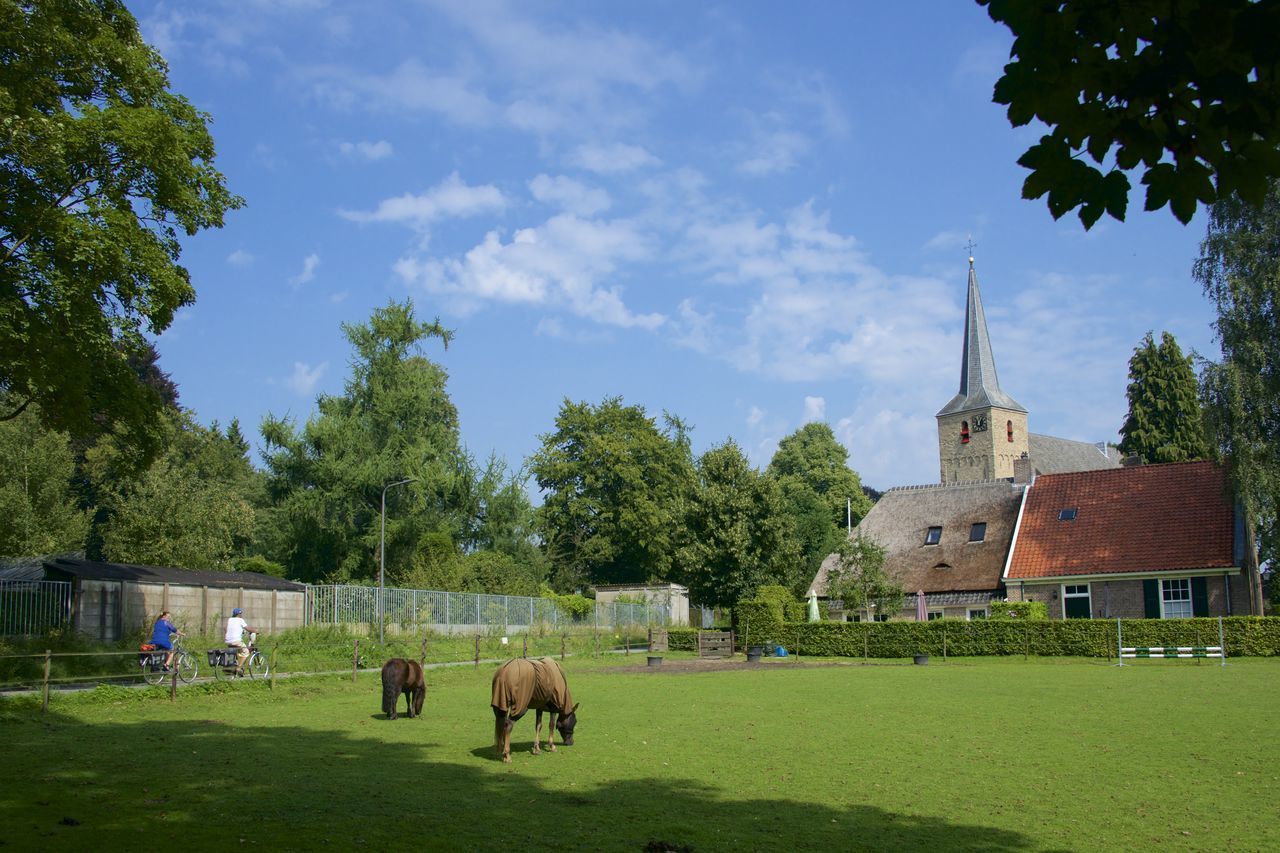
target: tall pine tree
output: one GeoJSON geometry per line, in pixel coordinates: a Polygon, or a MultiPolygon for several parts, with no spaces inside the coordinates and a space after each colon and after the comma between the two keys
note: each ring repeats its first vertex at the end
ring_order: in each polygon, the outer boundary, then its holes
{"type": "Polygon", "coordinates": [[[1152,333],[1148,332],[1130,360],[1128,389],[1129,412],[1121,431],[1120,450],[1151,463],[1179,462],[1207,458],[1208,450],[1198,395],[1198,388],[1191,357],[1184,356],[1172,334],[1163,331],[1160,345],[1155,344],[1152,333]]]}

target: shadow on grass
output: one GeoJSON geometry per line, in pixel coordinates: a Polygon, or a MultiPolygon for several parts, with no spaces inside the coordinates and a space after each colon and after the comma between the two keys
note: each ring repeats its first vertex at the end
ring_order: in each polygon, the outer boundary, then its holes
{"type": "Polygon", "coordinates": [[[383,721],[356,733],[320,732],[299,727],[239,728],[216,720],[91,725],[53,715],[45,720],[1,726],[9,772],[0,783],[0,845],[9,849],[159,847],[165,841],[198,850],[230,845],[264,850],[401,844],[443,850],[550,849],[637,850],[687,846],[696,851],[795,849],[904,849],[1021,851],[1036,846],[1030,838],[1010,831],[891,812],[872,806],[832,807],[782,796],[726,799],[725,793],[679,777],[631,779],[597,785],[577,782],[559,755],[529,756],[532,741],[519,742],[520,758],[511,766],[495,761],[492,744],[458,746],[458,762],[429,761],[416,719],[392,726],[383,721]]]}

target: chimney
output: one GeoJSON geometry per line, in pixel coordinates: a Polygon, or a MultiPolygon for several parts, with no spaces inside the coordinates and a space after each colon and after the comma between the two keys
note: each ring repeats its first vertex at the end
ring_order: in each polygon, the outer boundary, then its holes
{"type": "Polygon", "coordinates": [[[1031,460],[1025,452],[1019,457],[1013,461],[1013,481],[1014,485],[1030,485],[1034,483],[1035,477],[1035,470],[1031,460]]]}

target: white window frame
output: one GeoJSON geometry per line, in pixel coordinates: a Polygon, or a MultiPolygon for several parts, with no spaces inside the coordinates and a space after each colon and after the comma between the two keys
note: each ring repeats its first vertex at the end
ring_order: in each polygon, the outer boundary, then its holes
{"type": "Polygon", "coordinates": [[[937,619],[945,618],[945,610],[928,610],[927,613],[926,621],[933,621],[937,619]]]}
{"type": "Polygon", "coordinates": [[[982,608],[967,608],[966,620],[970,621],[974,620],[975,616],[974,614],[981,614],[976,618],[984,619],[990,616],[988,609],[984,607],[982,608]]]}
{"type": "Polygon", "coordinates": [[[1160,602],[1161,618],[1192,618],[1194,614],[1193,592],[1190,578],[1174,578],[1170,579],[1160,579],[1160,602]],[[1167,584],[1185,584],[1186,599],[1171,599],[1167,598],[1167,584]],[[1187,609],[1186,614],[1167,615],[1166,604],[1186,604],[1187,609]]]}
{"type": "Polygon", "coordinates": [[[1090,619],[1093,612],[1091,596],[1092,589],[1090,584],[1086,583],[1082,584],[1067,584],[1063,583],[1060,588],[1061,610],[1061,618],[1065,620],[1067,618],[1066,611],[1066,602],[1068,597],[1075,599],[1083,598],[1088,599],[1090,619]],[[1076,589],[1083,587],[1085,591],[1082,593],[1077,591],[1068,593],[1068,587],[1076,589]]]}

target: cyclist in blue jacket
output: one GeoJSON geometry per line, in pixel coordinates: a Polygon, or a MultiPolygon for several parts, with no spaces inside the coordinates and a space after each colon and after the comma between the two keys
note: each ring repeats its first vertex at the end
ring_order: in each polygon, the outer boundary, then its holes
{"type": "Polygon", "coordinates": [[[167,651],[164,666],[166,671],[170,669],[175,652],[172,641],[172,635],[185,636],[184,632],[178,630],[171,620],[169,611],[165,610],[160,615],[154,624],[151,641],[157,648],[167,651]]]}

